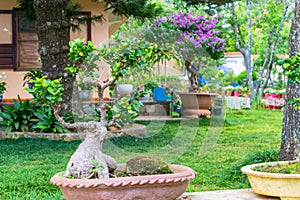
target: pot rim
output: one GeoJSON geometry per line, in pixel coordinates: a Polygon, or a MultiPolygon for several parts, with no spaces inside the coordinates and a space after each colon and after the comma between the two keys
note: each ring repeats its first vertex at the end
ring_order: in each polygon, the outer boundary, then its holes
{"type": "Polygon", "coordinates": [[[293,162],[300,162],[296,160],[292,160],[290,161],[282,161],[272,162],[258,163],[245,166],[241,168],[241,170],[244,174],[248,175],[264,177],[281,178],[285,178],[289,179],[300,178],[300,174],[288,174],[274,173],[262,172],[253,170],[254,167],[265,165],[283,164],[293,162]]]}
{"type": "Polygon", "coordinates": [[[71,179],[62,177],[62,172],[57,173],[51,178],[50,182],[55,185],[65,187],[75,187],[79,188],[98,187],[120,187],[130,185],[128,186],[141,185],[149,185],[159,183],[164,184],[182,182],[191,180],[195,178],[196,172],[192,169],[188,167],[180,165],[174,165],[172,164],[168,166],[175,172],[173,174],[169,174],[147,175],[143,176],[123,177],[114,178],[92,179],[71,179]]]}

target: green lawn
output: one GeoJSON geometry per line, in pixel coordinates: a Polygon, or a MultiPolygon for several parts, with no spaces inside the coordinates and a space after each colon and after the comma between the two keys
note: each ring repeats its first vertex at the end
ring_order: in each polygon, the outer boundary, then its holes
{"type": "MultiPolygon", "coordinates": [[[[178,121],[166,122],[150,122],[144,123],[147,127],[147,135],[136,137],[126,137],[111,139],[105,142],[104,147],[105,152],[116,158],[119,162],[123,162],[132,156],[141,154],[160,157],[170,163],[175,163],[189,166],[195,170],[198,174],[196,178],[189,184],[188,191],[199,191],[242,188],[249,187],[248,183],[239,178],[241,174],[236,174],[237,178],[228,178],[232,169],[240,164],[248,155],[258,151],[273,150],[278,150],[280,146],[280,141],[282,121],[282,111],[258,110],[245,110],[241,111],[227,111],[225,121],[220,118],[178,121]]],[[[5,140],[0,140],[0,199],[63,199],[58,188],[49,184],[49,180],[57,171],[63,171],[70,156],[80,143],[80,141],[65,142],[63,141],[50,141],[46,139],[9,139],[5,140]]]]}

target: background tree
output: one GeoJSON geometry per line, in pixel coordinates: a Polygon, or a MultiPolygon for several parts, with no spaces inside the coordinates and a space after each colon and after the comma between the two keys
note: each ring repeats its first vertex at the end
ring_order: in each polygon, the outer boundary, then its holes
{"type": "Polygon", "coordinates": [[[248,88],[250,92],[251,100],[252,103],[253,101],[254,93],[254,89],[252,73],[252,64],[251,55],[253,39],[252,34],[252,28],[251,9],[251,2],[250,0],[246,0],[246,4],[247,22],[247,28],[248,32],[247,36],[247,41],[243,38],[245,37],[238,38],[242,35],[239,35],[238,25],[237,20],[236,14],[235,3],[232,3],[231,7],[232,15],[233,31],[234,29],[235,40],[237,49],[242,53],[244,59],[246,70],[247,76],[248,88]]]}
{"type": "MultiPolygon", "coordinates": [[[[300,110],[294,107],[294,104],[286,103],[284,113],[282,132],[281,148],[280,155],[283,160],[292,160],[299,156],[300,134],[300,110]]],[[[295,0],[295,14],[290,31],[289,48],[289,57],[293,56],[300,52],[300,0],[295,0]]],[[[288,82],[286,90],[286,102],[289,102],[295,98],[300,98],[300,85],[298,81],[288,82]]],[[[299,75],[299,70],[298,73],[299,75]]]]}
{"type": "MultiPolygon", "coordinates": [[[[267,1],[267,4],[264,4],[261,11],[262,15],[257,21],[255,25],[255,31],[261,33],[256,35],[256,39],[260,35],[262,39],[257,39],[257,45],[262,46],[261,50],[265,53],[259,53],[264,59],[260,66],[259,72],[258,79],[256,83],[256,95],[263,91],[268,85],[274,63],[275,53],[277,49],[277,45],[281,35],[281,30],[283,29],[286,18],[288,14],[288,10],[290,6],[290,2],[284,0],[283,3],[278,1],[267,1]],[[265,73],[265,80],[263,80],[265,73]]],[[[255,50],[259,46],[254,46],[255,50]]]]}
{"type": "Polygon", "coordinates": [[[290,1],[287,0],[283,1],[269,1],[271,0],[259,1],[248,0],[246,1],[228,1],[216,2],[212,1],[209,3],[205,1],[200,1],[194,0],[190,1],[186,0],[185,2],[189,5],[201,5],[205,3],[210,6],[210,12],[221,14],[223,21],[221,30],[223,37],[227,39],[226,47],[226,51],[240,51],[244,57],[245,64],[246,66],[248,87],[252,94],[252,99],[260,91],[261,87],[265,88],[268,83],[274,61],[275,53],[285,53],[284,48],[288,46],[281,36],[286,34],[289,29],[289,23],[285,24],[287,15],[289,15],[290,1]],[[256,62],[257,66],[256,71],[259,75],[258,83],[254,89],[252,77],[253,65],[251,58],[251,54],[261,54],[260,62],[256,62]],[[232,24],[232,29],[230,30],[225,24],[232,24]],[[276,51],[279,43],[281,46],[280,51],[276,51]],[[282,28],[284,28],[283,34],[280,35],[282,28]],[[229,17],[230,14],[233,17],[229,17]]]}
{"type": "MultiPolygon", "coordinates": [[[[65,71],[64,68],[67,67],[68,57],[67,57],[69,49],[68,43],[70,39],[71,16],[67,13],[74,13],[75,8],[79,8],[78,4],[72,7],[72,3],[71,0],[19,0],[20,6],[27,14],[31,19],[35,19],[37,32],[39,40],[39,53],[41,58],[43,74],[47,76],[51,79],[55,79],[63,76],[64,93],[63,95],[64,105],[63,109],[68,111],[72,97],[73,86],[74,78],[71,73],[65,71]]],[[[107,9],[112,11],[111,12],[118,15],[133,16],[140,18],[150,17],[154,16],[162,10],[153,3],[151,3],[147,0],[125,0],[111,1],[105,0],[107,9]]],[[[90,19],[85,20],[90,23],[90,19]]],[[[94,0],[92,1],[96,2],[98,1],[94,0]]]]}

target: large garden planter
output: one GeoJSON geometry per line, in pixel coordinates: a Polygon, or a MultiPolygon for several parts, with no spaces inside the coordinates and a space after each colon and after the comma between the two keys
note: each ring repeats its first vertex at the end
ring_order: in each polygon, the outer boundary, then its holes
{"type": "Polygon", "coordinates": [[[211,113],[209,110],[218,94],[214,93],[201,93],[185,92],[181,92],[177,94],[179,94],[182,104],[182,117],[192,118],[196,118],[200,115],[204,115],[205,116],[210,117],[211,113]]]}
{"type": "Polygon", "coordinates": [[[300,199],[300,174],[287,174],[269,173],[256,171],[252,170],[257,166],[268,165],[282,164],[290,161],[281,161],[279,162],[274,162],[255,164],[246,166],[241,169],[243,173],[247,175],[249,181],[254,192],[262,195],[279,197],[283,200],[288,200],[286,199],[293,200],[300,199]]]}
{"type": "Polygon", "coordinates": [[[147,176],[122,177],[118,178],[96,179],[73,179],[63,178],[60,172],[51,178],[50,182],[55,185],[59,186],[64,196],[67,200],[132,200],[136,199],[147,200],[174,200],[182,194],[186,190],[189,181],[195,177],[196,173],[191,168],[178,165],[170,165],[170,168],[173,170],[174,174],[147,175],[147,176]]]}

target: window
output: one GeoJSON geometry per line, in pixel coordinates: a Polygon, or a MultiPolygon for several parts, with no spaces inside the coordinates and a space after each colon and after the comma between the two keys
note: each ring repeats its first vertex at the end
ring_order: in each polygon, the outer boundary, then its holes
{"type": "Polygon", "coordinates": [[[17,59],[18,69],[28,69],[39,68],[41,67],[41,63],[39,62],[38,43],[38,37],[35,28],[34,23],[27,20],[25,16],[24,12],[16,12],[16,22],[17,27],[16,31],[17,43],[17,59]]]}
{"type": "MultiPolygon", "coordinates": [[[[41,68],[41,63],[39,62],[38,45],[38,37],[35,28],[34,23],[27,20],[24,13],[17,9],[12,10],[14,11],[6,11],[0,10],[0,68],[13,68],[17,70],[26,70],[36,68],[41,68]]],[[[73,39],[78,37],[82,38],[91,39],[91,25],[80,25],[80,29],[74,32],[70,30],[70,38],[73,39]]],[[[82,16],[90,16],[90,12],[82,12],[82,16]]]]}
{"type": "Polygon", "coordinates": [[[13,35],[13,16],[12,11],[0,11],[0,68],[13,68],[15,64],[14,44],[13,35]]]}

